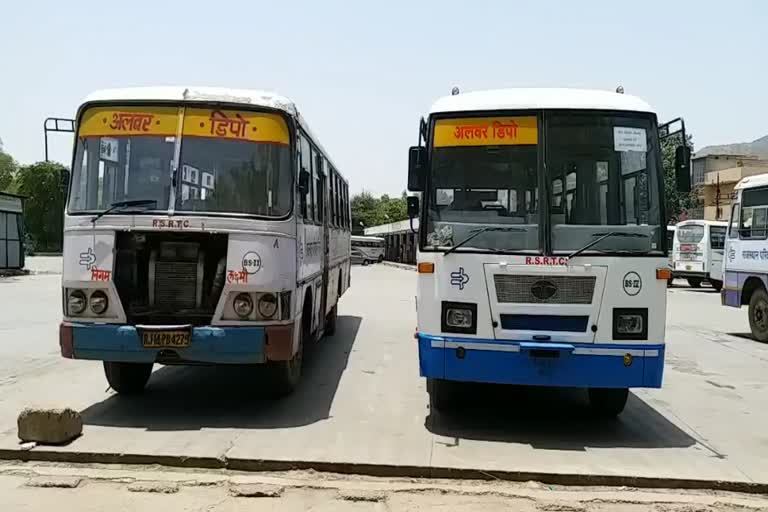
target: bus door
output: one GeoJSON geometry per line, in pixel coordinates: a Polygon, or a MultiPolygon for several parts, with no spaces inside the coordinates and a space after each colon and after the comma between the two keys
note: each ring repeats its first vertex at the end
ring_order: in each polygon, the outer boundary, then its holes
{"type": "Polygon", "coordinates": [[[709,237],[707,252],[709,253],[708,264],[708,271],[710,278],[719,281],[723,281],[723,270],[724,248],[727,227],[711,225],[709,227],[708,239],[709,237]]]}
{"type": "Polygon", "coordinates": [[[322,317],[320,320],[325,328],[325,321],[329,310],[328,306],[330,250],[330,243],[329,208],[328,208],[330,197],[329,190],[327,186],[328,182],[326,174],[329,170],[328,166],[324,166],[324,160],[322,156],[318,155],[317,163],[318,169],[318,196],[321,203],[317,206],[321,216],[322,232],[322,283],[321,306],[322,317]]]}

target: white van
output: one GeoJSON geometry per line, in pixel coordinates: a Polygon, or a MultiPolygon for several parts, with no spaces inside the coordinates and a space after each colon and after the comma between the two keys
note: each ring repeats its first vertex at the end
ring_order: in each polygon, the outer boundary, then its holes
{"type": "Polygon", "coordinates": [[[673,278],[686,278],[690,286],[696,288],[700,286],[703,281],[708,281],[717,291],[721,290],[723,282],[722,269],[727,222],[723,222],[700,220],[688,220],[676,224],[673,249],[673,278]]]}

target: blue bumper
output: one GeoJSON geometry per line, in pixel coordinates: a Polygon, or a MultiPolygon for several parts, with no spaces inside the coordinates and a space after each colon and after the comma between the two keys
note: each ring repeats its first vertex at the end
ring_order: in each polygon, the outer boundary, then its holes
{"type": "Polygon", "coordinates": [[[423,377],[456,381],[545,386],[626,388],[637,387],[660,388],[662,383],[665,349],[665,344],[643,345],[544,343],[458,338],[420,334],[418,334],[420,373],[423,377]]]}
{"type": "MultiPolygon", "coordinates": [[[[265,327],[193,327],[190,346],[186,348],[173,348],[180,362],[198,363],[249,364],[265,362],[265,327]]],[[[158,354],[166,349],[144,348],[136,327],[129,325],[101,325],[74,323],[72,327],[72,358],[79,359],[125,362],[143,362],[148,363],[158,361],[158,354]]]]}

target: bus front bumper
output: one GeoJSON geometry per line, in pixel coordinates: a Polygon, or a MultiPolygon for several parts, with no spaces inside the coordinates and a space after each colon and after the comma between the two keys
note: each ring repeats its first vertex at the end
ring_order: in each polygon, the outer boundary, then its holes
{"type": "Polygon", "coordinates": [[[665,344],[644,345],[545,343],[459,338],[427,335],[418,333],[420,373],[423,377],[456,381],[543,386],[626,388],[639,387],[660,388],[662,383],[665,351],[665,344]]]}
{"type": "Polygon", "coordinates": [[[130,325],[99,324],[63,322],[60,327],[60,344],[62,356],[67,358],[121,362],[181,364],[253,364],[264,363],[268,360],[286,360],[291,358],[293,325],[246,327],[222,327],[204,326],[192,328],[189,346],[184,348],[144,348],[137,326],[130,325]]]}

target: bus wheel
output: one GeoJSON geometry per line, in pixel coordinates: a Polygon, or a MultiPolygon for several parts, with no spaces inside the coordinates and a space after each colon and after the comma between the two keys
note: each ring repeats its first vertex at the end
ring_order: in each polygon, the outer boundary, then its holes
{"type": "Polygon", "coordinates": [[[363,259],[362,264],[363,266],[367,266],[369,263],[367,259],[363,259]]]}
{"type": "Polygon", "coordinates": [[[702,280],[699,278],[687,278],[688,284],[689,282],[690,287],[695,288],[699,288],[701,285],[702,280]]]}
{"type": "Polygon", "coordinates": [[[378,258],[378,263],[382,263],[384,259],[384,256],[382,255],[381,254],[378,258]]]}
{"type": "Polygon", "coordinates": [[[337,311],[338,305],[335,305],[332,309],[328,314],[326,318],[325,331],[325,335],[329,336],[333,336],[336,332],[337,316],[337,311]]]}
{"type": "Polygon", "coordinates": [[[588,391],[590,405],[595,414],[599,416],[608,418],[617,416],[624,410],[628,397],[628,389],[624,388],[590,388],[588,391]]]}
{"type": "Polygon", "coordinates": [[[722,291],[723,282],[719,280],[711,280],[710,283],[714,290],[718,292],[722,291]]]}
{"type": "Polygon", "coordinates": [[[762,288],[758,288],[752,294],[750,299],[748,312],[750,328],[752,335],[757,341],[764,342],[768,342],[768,293],[762,288]]]}
{"type": "Polygon", "coordinates": [[[110,387],[120,394],[139,394],[144,390],[152,372],[153,363],[132,363],[104,361],[103,363],[105,375],[110,387]]]}
{"type": "Polygon", "coordinates": [[[271,396],[278,398],[286,396],[292,393],[298,385],[302,374],[303,360],[304,351],[306,344],[310,338],[311,322],[311,301],[309,296],[306,297],[302,318],[302,322],[298,348],[292,359],[285,361],[271,361],[267,363],[266,371],[269,390],[268,391],[271,396]]]}
{"type": "Polygon", "coordinates": [[[450,410],[455,406],[454,383],[444,380],[427,378],[427,390],[429,397],[429,404],[431,413],[445,412],[450,410]]]}

